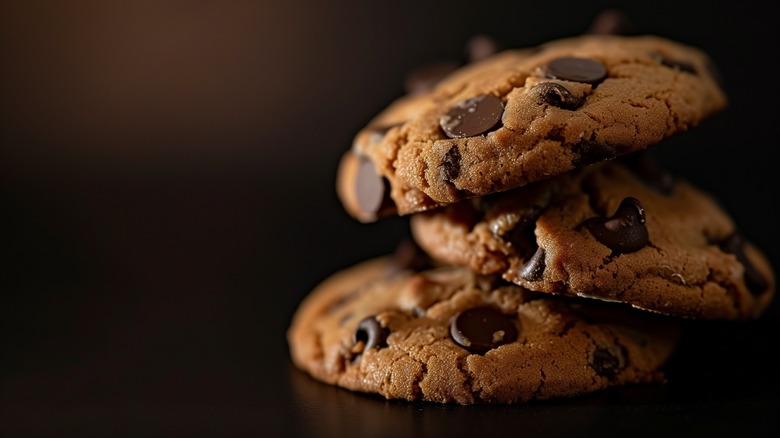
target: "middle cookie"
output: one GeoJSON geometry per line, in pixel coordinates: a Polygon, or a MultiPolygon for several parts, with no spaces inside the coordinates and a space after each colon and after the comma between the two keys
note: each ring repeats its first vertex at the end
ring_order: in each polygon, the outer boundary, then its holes
{"type": "Polygon", "coordinates": [[[535,291],[621,302],[650,311],[682,317],[727,320],[755,318],[765,311],[774,294],[775,280],[773,270],[764,254],[740,234],[732,219],[713,197],[682,180],[676,180],[656,168],[641,154],[585,167],[581,170],[499,194],[477,198],[411,216],[411,231],[420,247],[438,261],[468,267],[482,274],[501,274],[505,279],[535,291]]]}

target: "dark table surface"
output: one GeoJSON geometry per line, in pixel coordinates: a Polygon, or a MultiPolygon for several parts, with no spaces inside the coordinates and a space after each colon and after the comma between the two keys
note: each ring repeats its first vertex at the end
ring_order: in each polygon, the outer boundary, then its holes
{"type": "MultiPolygon", "coordinates": [[[[320,384],[292,367],[284,334],[297,304],[322,278],[362,260],[389,252],[409,234],[405,217],[361,225],[347,216],[335,196],[335,166],[357,130],[402,91],[404,74],[428,62],[462,57],[465,41],[475,34],[489,35],[506,46],[527,46],[585,31],[597,13],[616,3],[506,2],[401,2],[374,5],[293,0],[279,4],[184,2],[96,2],[89,4],[3,2],[0,11],[0,193],[4,202],[1,288],[0,435],[9,436],[457,436],[508,433],[519,436],[660,436],[759,436],[780,426],[778,360],[780,310],[777,302],[757,321],[739,323],[688,321],[682,346],[665,367],[668,383],[616,389],[579,398],[510,406],[455,406],[389,401],[320,384]]],[[[670,170],[716,195],[744,232],[780,267],[780,241],[774,204],[779,200],[776,161],[778,110],[771,62],[779,47],[774,15],[759,4],[746,1],[733,4],[715,3],[702,9],[679,2],[628,3],[623,9],[639,33],[654,33],[697,45],[711,53],[726,80],[730,108],[693,129],[653,147],[670,170]]]]}

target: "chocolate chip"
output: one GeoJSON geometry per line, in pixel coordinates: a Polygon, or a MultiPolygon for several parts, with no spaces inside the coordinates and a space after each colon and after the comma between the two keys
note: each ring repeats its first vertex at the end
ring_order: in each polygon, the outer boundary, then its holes
{"type": "Polygon", "coordinates": [[[563,109],[574,110],[580,107],[585,100],[581,97],[574,96],[565,86],[552,82],[544,82],[534,86],[531,90],[531,92],[537,94],[541,100],[546,103],[563,109]]]}
{"type": "Polygon", "coordinates": [[[614,215],[608,218],[592,218],[585,221],[584,225],[598,241],[618,254],[634,252],[642,248],[648,243],[649,239],[644,209],[636,198],[628,197],[622,201],[614,215]]]}
{"type": "Polygon", "coordinates": [[[574,166],[579,167],[591,164],[613,158],[617,155],[617,150],[611,145],[589,141],[583,141],[572,146],[572,149],[577,155],[573,162],[574,166]]]}
{"type": "Polygon", "coordinates": [[[769,285],[767,280],[751,262],[744,252],[745,240],[743,236],[738,232],[734,232],[724,241],[720,244],[720,248],[725,252],[735,255],[737,259],[744,267],[744,276],[746,284],[752,293],[757,295],[766,291],[769,285]]]}
{"type": "Polygon", "coordinates": [[[545,135],[544,139],[553,141],[561,143],[565,143],[566,139],[563,133],[563,128],[558,127],[550,129],[545,135]]]}
{"type": "Polygon", "coordinates": [[[545,268],[545,250],[541,247],[539,247],[532,257],[524,264],[519,274],[520,278],[529,281],[535,281],[541,278],[545,268]]]}
{"type": "Polygon", "coordinates": [[[698,73],[694,65],[686,62],[671,59],[660,54],[655,54],[655,58],[656,58],[658,62],[667,67],[681,71],[693,74],[698,74],[698,73]]]}
{"type": "Polygon", "coordinates": [[[606,68],[599,62],[591,59],[578,57],[563,57],[552,60],[547,64],[546,71],[547,77],[551,78],[591,84],[596,84],[602,81],[606,77],[607,73],[606,68]]]}
{"type": "Polygon", "coordinates": [[[532,207],[525,211],[510,230],[506,231],[498,230],[493,230],[493,234],[502,233],[498,236],[511,244],[518,256],[524,259],[532,255],[537,249],[535,233],[535,227],[536,221],[541,212],[541,208],[537,207],[532,207]]]}
{"type": "Polygon", "coordinates": [[[461,169],[461,155],[457,146],[453,146],[448,151],[443,158],[443,160],[439,168],[442,176],[446,181],[452,181],[459,176],[461,169]]]}
{"type": "Polygon", "coordinates": [[[446,135],[451,138],[459,138],[470,137],[482,134],[489,131],[498,125],[503,114],[503,105],[501,101],[498,97],[491,95],[481,95],[463,101],[452,107],[446,114],[441,116],[440,121],[440,125],[446,135]]]}
{"type": "Polygon", "coordinates": [[[387,346],[386,341],[388,334],[388,330],[382,327],[378,320],[373,316],[369,316],[360,321],[353,336],[354,345],[360,342],[364,342],[364,347],[363,351],[373,348],[382,348],[387,346]]]}
{"type": "Polygon", "coordinates": [[[611,377],[617,375],[624,367],[624,365],[620,359],[620,358],[607,348],[600,346],[596,346],[592,352],[590,358],[591,366],[598,375],[605,377],[611,377]]]}
{"type": "Polygon", "coordinates": [[[357,176],[355,180],[355,190],[357,203],[361,210],[371,215],[375,215],[381,211],[386,201],[389,197],[388,188],[381,176],[377,174],[372,162],[364,157],[360,157],[360,161],[358,165],[357,176]]]}
{"type": "Polygon", "coordinates": [[[501,345],[513,342],[517,339],[518,331],[512,320],[497,309],[489,306],[484,306],[465,310],[456,315],[451,319],[450,328],[450,334],[454,341],[471,352],[481,354],[501,345]]]}

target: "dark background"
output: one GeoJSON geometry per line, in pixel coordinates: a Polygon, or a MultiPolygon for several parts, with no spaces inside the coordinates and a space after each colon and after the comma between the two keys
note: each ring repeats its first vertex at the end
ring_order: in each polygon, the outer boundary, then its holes
{"type": "Polygon", "coordinates": [[[615,6],[629,17],[639,33],[653,33],[701,47],[711,54],[725,78],[731,102],[728,110],[653,148],[667,167],[717,196],[744,232],[780,267],[776,212],[778,199],[776,62],[778,43],[776,16],[765,2],[555,2],[545,1],[331,2],[291,0],[280,2],[141,1],[46,2],[0,1],[0,191],[2,206],[0,432],[5,436],[355,436],[464,435],[482,433],[657,436],[661,433],[711,436],[756,435],[778,427],[778,303],[759,321],[744,323],[692,322],[682,347],[667,366],[668,385],[618,389],[575,399],[515,406],[467,407],[385,401],[318,384],[291,367],[284,334],[297,303],[323,278],[358,261],[388,252],[409,233],[405,218],[391,218],[362,225],[347,216],[335,195],[335,166],[357,130],[401,92],[405,73],[439,59],[461,59],[467,38],[484,33],[508,47],[536,45],[551,39],[584,33],[599,12],[615,6]]]}

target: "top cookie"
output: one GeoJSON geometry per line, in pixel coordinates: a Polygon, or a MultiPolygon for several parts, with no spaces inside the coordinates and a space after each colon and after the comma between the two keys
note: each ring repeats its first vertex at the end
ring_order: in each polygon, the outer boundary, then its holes
{"type": "Polygon", "coordinates": [[[351,149],[344,154],[338,171],[337,192],[348,213],[364,223],[392,214],[406,215],[453,203],[459,200],[499,192],[648,147],[676,133],[687,130],[727,106],[727,98],[720,87],[710,57],[700,49],[655,36],[584,35],[550,42],[535,48],[506,50],[455,71],[427,92],[409,94],[396,100],[356,135],[351,149]]]}

